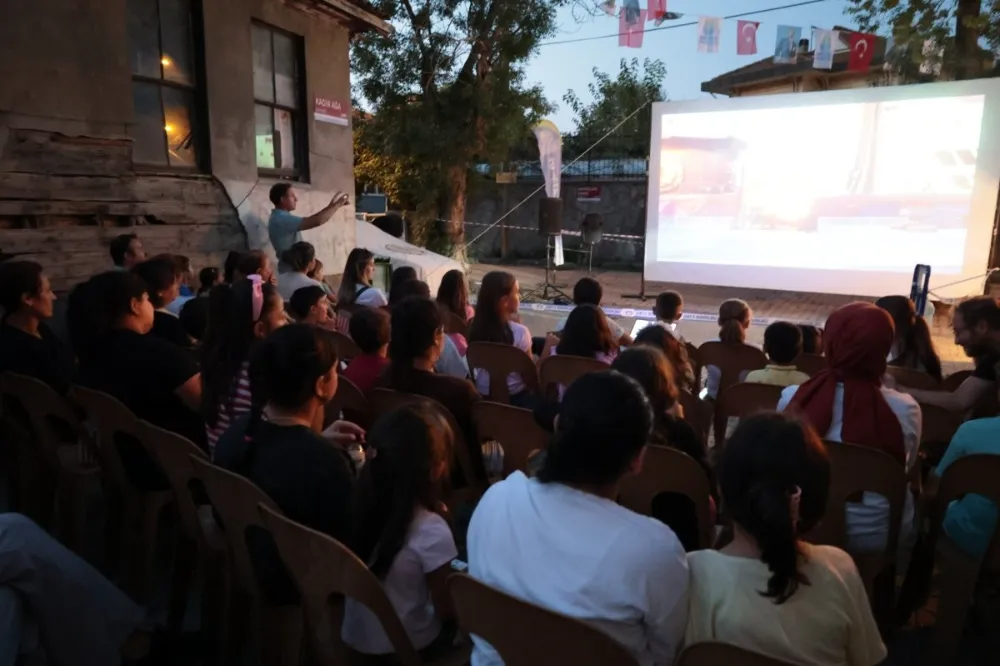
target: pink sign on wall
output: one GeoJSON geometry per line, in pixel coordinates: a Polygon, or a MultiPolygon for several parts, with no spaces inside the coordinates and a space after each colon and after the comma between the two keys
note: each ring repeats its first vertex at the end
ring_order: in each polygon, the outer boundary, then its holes
{"type": "Polygon", "coordinates": [[[349,111],[350,105],[337,100],[319,97],[316,97],[314,107],[314,117],[316,121],[330,123],[345,126],[349,126],[349,111]]]}

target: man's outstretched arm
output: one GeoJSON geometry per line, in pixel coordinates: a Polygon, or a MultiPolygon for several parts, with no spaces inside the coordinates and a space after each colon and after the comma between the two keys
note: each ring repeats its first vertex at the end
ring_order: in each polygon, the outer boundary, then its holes
{"type": "Polygon", "coordinates": [[[338,192],[328,205],[313,215],[303,218],[299,230],[303,231],[318,227],[329,221],[337,210],[348,203],[349,197],[346,193],[338,192]]]}

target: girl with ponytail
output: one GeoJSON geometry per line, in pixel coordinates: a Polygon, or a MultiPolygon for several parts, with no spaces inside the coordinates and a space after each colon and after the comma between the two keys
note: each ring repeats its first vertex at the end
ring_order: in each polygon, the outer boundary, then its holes
{"type": "Polygon", "coordinates": [[[724,449],[717,470],[723,506],[734,522],[734,540],[720,551],[698,551],[688,555],[691,588],[685,644],[707,641],[726,642],[790,664],[873,666],[884,659],[887,654],[872,615],[864,585],[850,555],[835,547],[810,545],[800,538],[816,525],[825,512],[830,480],[830,466],[825,447],[814,430],[805,423],[781,414],[764,414],[742,419],[724,449]]]}
{"type": "MultiPolygon", "coordinates": [[[[750,325],[752,317],[752,312],[749,306],[745,301],[738,299],[728,299],[721,304],[719,310],[718,324],[720,328],[718,340],[727,345],[737,347],[745,344],[746,332],[750,325]]],[[[705,366],[707,375],[706,388],[708,398],[716,399],[721,379],[721,370],[713,365],[705,366]]]]}

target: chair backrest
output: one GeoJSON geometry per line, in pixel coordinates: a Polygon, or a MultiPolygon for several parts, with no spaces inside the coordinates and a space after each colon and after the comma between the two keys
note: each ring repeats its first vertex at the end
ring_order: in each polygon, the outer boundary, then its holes
{"type": "Polygon", "coordinates": [[[684,420],[693,427],[703,443],[707,443],[709,427],[711,422],[711,416],[710,411],[702,400],[695,395],[685,389],[682,388],[678,390],[678,401],[682,408],[684,420]]]}
{"type": "Polygon", "coordinates": [[[468,335],[469,323],[453,312],[449,311],[444,311],[444,324],[446,334],[459,334],[467,338],[468,335]]]}
{"type": "Polygon", "coordinates": [[[556,613],[517,599],[463,574],[454,574],[448,578],[448,587],[461,629],[486,641],[497,651],[505,666],[536,666],[540,664],[572,664],[576,666],[635,666],[637,662],[627,649],[606,634],[580,620],[556,613]]]}
{"type": "Polygon", "coordinates": [[[922,423],[921,434],[921,447],[930,447],[930,449],[939,449],[942,454],[957,430],[964,421],[964,415],[938,406],[920,403],[922,423]]]}
{"type": "Polygon", "coordinates": [[[890,504],[888,538],[884,554],[896,553],[906,493],[908,489],[905,469],[899,462],[886,453],[873,448],[828,441],[826,442],[831,464],[831,476],[828,500],[825,513],[819,525],[803,537],[807,542],[846,548],[846,528],[845,511],[848,500],[862,492],[873,492],[885,497],[890,504]]]}
{"type": "MultiPolygon", "coordinates": [[[[329,655],[328,640],[336,651],[344,650],[340,638],[340,625],[330,627],[332,603],[339,597],[348,597],[363,605],[376,616],[394,649],[395,656],[403,666],[418,666],[422,662],[382,586],[364,563],[342,544],[329,536],[308,528],[288,519],[263,502],[257,508],[262,523],[272,534],[281,557],[300,592],[312,641],[317,655],[329,655]]],[[[338,663],[331,660],[323,663],[338,663]]]]}
{"type": "Polygon", "coordinates": [[[455,458],[466,480],[475,496],[481,493],[483,489],[472,462],[469,447],[469,443],[465,442],[465,436],[454,415],[440,403],[428,397],[382,388],[377,388],[372,391],[371,400],[373,419],[377,419],[379,415],[386,413],[407,405],[422,404],[434,409],[445,418],[453,432],[455,458]]]}
{"type": "Polygon", "coordinates": [[[684,649],[674,666],[789,666],[788,663],[742,649],[731,644],[711,642],[704,642],[691,645],[684,649]]]}
{"type": "Polygon", "coordinates": [[[827,358],[819,354],[810,354],[802,353],[795,359],[794,364],[798,370],[810,376],[811,377],[828,368],[827,358]]]}
{"type": "Polygon", "coordinates": [[[145,421],[141,421],[142,436],[140,440],[163,471],[174,493],[183,530],[187,537],[196,542],[202,542],[203,536],[196,506],[191,493],[192,482],[197,478],[190,458],[195,457],[207,461],[207,456],[199,447],[189,440],[177,434],[158,427],[145,421]]]}
{"type": "Polygon", "coordinates": [[[710,502],[711,490],[708,478],[700,465],[692,458],[680,451],[665,446],[647,446],[641,472],[637,475],[628,477],[622,482],[618,500],[620,504],[637,513],[652,516],[652,504],[656,496],[667,492],[680,494],[690,499],[693,504],[698,523],[698,549],[710,548],[712,541],[712,528],[710,502]]]}
{"type": "MultiPolygon", "coordinates": [[[[978,494],[990,500],[996,507],[1000,507],[1000,485],[997,481],[1000,477],[1000,455],[978,454],[960,458],[950,465],[944,474],[939,485],[936,503],[940,510],[936,512],[938,523],[943,517],[947,506],[953,501],[967,494],[978,494]]],[[[989,548],[983,562],[984,567],[991,572],[1000,572],[1000,530],[997,525],[994,529],[989,548]]]]}
{"type": "Polygon", "coordinates": [[[367,428],[371,425],[371,408],[368,400],[358,387],[346,377],[342,375],[338,377],[338,385],[336,394],[324,407],[324,428],[329,427],[332,423],[340,418],[340,413],[344,412],[345,419],[367,428]]]}
{"type": "Polygon", "coordinates": [[[333,332],[338,358],[343,361],[348,361],[362,354],[361,350],[352,338],[338,330],[333,332]]]}
{"type": "Polygon", "coordinates": [[[3,374],[0,388],[5,400],[19,404],[27,415],[33,440],[46,465],[55,470],[61,466],[58,448],[69,445],[80,445],[86,453],[87,438],[83,427],[71,404],[47,384],[35,378],[9,372],[3,374]]]}
{"type": "Polygon", "coordinates": [[[533,451],[543,449],[547,446],[549,435],[535,421],[533,413],[529,410],[487,401],[480,401],[473,405],[472,414],[477,433],[481,438],[499,441],[504,452],[503,477],[519,470],[527,474],[527,461],[533,451]]]}
{"type": "Polygon", "coordinates": [[[889,366],[886,371],[895,379],[897,383],[903,386],[914,389],[930,391],[936,391],[941,390],[941,386],[939,382],[926,372],[901,367],[889,366]]]}
{"type": "Polygon", "coordinates": [[[954,392],[963,382],[974,374],[972,370],[963,370],[945,376],[942,382],[940,388],[945,391],[954,392]]]}
{"type": "Polygon", "coordinates": [[[254,527],[266,529],[261,520],[258,505],[263,504],[278,510],[273,501],[259,488],[246,478],[215,466],[203,457],[191,455],[189,459],[197,477],[203,484],[213,507],[221,519],[223,532],[227,543],[236,583],[247,594],[257,598],[262,596],[248,550],[246,537],[248,529],[254,527]]]}
{"type": "Polygon", "coordinates": [[[718,341],[709,341],[701,345],[698,350],[701,363],[703,367],[712,366],[718,367],[720,371],[719,394],[727,388],[741,381],[741,375],[745,372],[764,368],[767,363],[767,358],[760,349],[746,344],[731,345],[718,341]]]}
{"type": "Polygon", "coordinates": [[[684,346],[688,356],[689,361],[691,365],[695,380],[695,384],[692,388],[692,392],[696,394],[700,392],[701,370],[703,366],[698,348],[689,342],[685,342],[684,346]]]}
{"type": "Polygon", "coordinates": [[[528,392],[537,393],[539,389],[538,369],[530,356],[514,346],[502,343],[480,342],[470,342],[466,355],[471,374],[474,378],[477,370],[484,370],[489,373],[489,392],[485,397],[493,401],[505,404],[511,403],[507,380],[508,374],[516,374],[520,376],[528,392]]]}
{"type": "Polygon", "coordinates": [[[103,471],[118,491],[127,496],[139,492],[132,484],[119,452],[117,441],[119,434],[131,437],[140,442],[145,431],[140,425],[140,420],[120,401],[107,393],[79,386],[72,386],[69,398],[84,409],[88,419],[97,429],[97,451],[103,471]]]}
{"type": "Polygon", "coordinates": [[[716,404],[714,425],[715,431],[715,445],[721,451],[724,444],[728,419],[731,417],[741,419],[761,411],[776,410],[784,387],[755,383],[741,382],[720,391],[716,404]]]}
{"type": "Polygon", "coordinates": [[[541,392],[546,399],[556,401],[560,398],[558,389],[560,385],[567,388],[578,378],[588,373],[605,371],[610,368],[607,364],[592,358],[564,355],[558,355],[549,357],[542,361],[538,369],[541,392]]]}

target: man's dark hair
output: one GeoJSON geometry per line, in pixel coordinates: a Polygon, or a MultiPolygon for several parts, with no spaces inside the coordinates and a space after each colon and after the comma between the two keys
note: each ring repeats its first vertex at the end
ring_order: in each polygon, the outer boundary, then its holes
{"type": "Polygon", "coordinates": [[[966,328],[976,327],[980,322],[985,322],[990,330],[1000,330],[1000,300],[989,296],[981,296],[967,299],[959,304],[956,309],[962,316],[966,328]]]}
{"type": "Polygon", "coordinates": [[[388,300],[390,306],[393,306],[405,299],[409,297],[413,297],[430,298],[430,290],[427,283],[419,280],[411,279],[400,283],[396,285],[391,289],[388,300]]]}
{"type": "Polygon", "coordinates": [[[132,272],[141,277],[148,287],[149,299],[155,308],[165,307],[168,303],[163,301],[161,293],[174,285],[180,275],[177,269],[177,264],[174,260],[174,255],[161,254],[144,261],[133,268],[132,272]]]}
{"type": "Polygon", "coordinates": [[[656,299],[654,315],[659,319],[666,321],[675,321],[679,315],[683,304],[683,299],[679,293],[672,291],[667,291],[659,294],[656,299]]]}
{"type": "Polygon", "coordinates": [[[583,305],[587,304],[596,306],[600,305],[603,295],[603,289],[598,281],[589,277],[584,277],[577,281],[573,290],[573,302],[577,305],[583,305]]]}
{"type": "Polygon", "coordinates": [[[22,299],[25,295],[36,296],[40,290],[43,267],[35,261],[15,261],[0,262],[0,306],[3,310],[5,316],[21,309],[22,299]]]}
{"type": "Polygon", "coordinates": [[[236,251],[230,251],[227,255],[224,264],[224,274],[223,278],[225,283],[232,283],[233,279],[233,273],[238,267],[243,257],[243,253],[236,251]]]}
{"type": "Polygon", "coordinates": [[[349,324],[349,332],[351,337],[364,354],[373,354],[390,341],[390,314],[381,308],[361,308],[350,317],[349,324]]]}
{"type": "Polygon", "coordinates": [[[291,183],[284,182],[280,182],[273,185],[270,189],[269,194],[269,199],[276,208],[280,204],[282,199],[286,196],[292,185],[291,183]]]}
{"type": "Polygon", "coordinates": [[[123,234],[116,237],[111,241],[109,248],[112,260],[115,266],[124,266],[126,256],[129,251],[131,242],[138,239],[138,235],[134,234],[123,234]]]}
{"type": "Polygon", "coordinates": [[[309,285],[297,289],[292,295],[288,302],[288,310],[299,322],[308,316],[312,307],[322,300],[326,299],[326,293],[319,285],[309,285]]]}
{"type": "Polygon", "coordinates": [[[785,365],[790,365],[801,352],[802,348],[802,332],[798,326],[789,322],[779,321],[771,324],[765,329],[764,338],[764,350],[770,360],[776,364],[785,365]]]}

